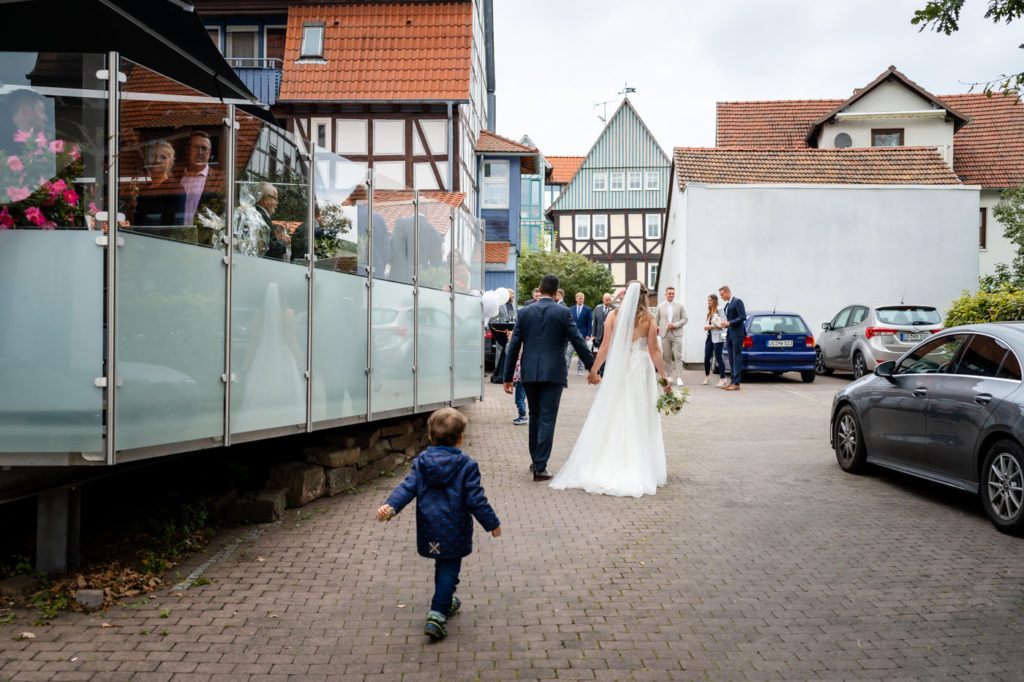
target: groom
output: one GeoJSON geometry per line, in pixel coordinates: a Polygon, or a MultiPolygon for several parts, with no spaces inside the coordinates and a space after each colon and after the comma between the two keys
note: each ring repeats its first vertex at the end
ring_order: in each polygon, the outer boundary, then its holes
{"type": "Polygon", "coordinates": [[[504,390],[511,395],[514,390],[513,379],[516,363],[521,347],[520,375],[527,398],[529,415],[529,449],[532,461],[533,481],[549,480],[553,475],[545,469],[550,456],[561,393],[567,382],[564,350],[567,342],[572,344],[585,367],[589,370],[595,360],[573,320],[569,309],[555,303],[552,299],[559,287],[558,276],[548,274],[543,277],[540,286],[541,297],[533,305],[522,308],[506,350],[504,373],[504,390]]]}

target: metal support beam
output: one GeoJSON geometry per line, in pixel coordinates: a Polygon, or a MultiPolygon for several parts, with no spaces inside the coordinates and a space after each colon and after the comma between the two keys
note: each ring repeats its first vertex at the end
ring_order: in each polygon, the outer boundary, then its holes
{"type": "Polygon", "coordinates": [[[78,568],[79,562],[80,538],[81,489],[74,487],[47,491],[39,495],[37,505],[36,571],[45,574],[61,573],[78,568]]]}
{"type": "Polygon", "coordinates": [[[105,415],[106,428],[105,437],[105,458],[108,465],[116,464],[117,374],[117,267],[118,225],[121,217],[118,211],[119,175],[119,74],[119,53],[113,50],[107,54],[107,85],[108,89],[107,128],[106,208],[107,218],[106,271],[106,320],[105,415]]]}

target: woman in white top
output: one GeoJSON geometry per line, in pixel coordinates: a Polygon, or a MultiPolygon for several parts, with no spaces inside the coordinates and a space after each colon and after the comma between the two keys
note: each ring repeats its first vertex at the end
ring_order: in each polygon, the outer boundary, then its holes
{"type": "Polygon", "coordinates": [[[722,387],[727,383],[723,358],[723,351],[725,332],[722,328],[722,321],[717,294],[709,294],[704,329],[707,333],[705,345],[704,361],[705,377],[703,384],[707,385],[710,381],[712,352],[716,360],[720,378],[717,386],[722,387]]]}

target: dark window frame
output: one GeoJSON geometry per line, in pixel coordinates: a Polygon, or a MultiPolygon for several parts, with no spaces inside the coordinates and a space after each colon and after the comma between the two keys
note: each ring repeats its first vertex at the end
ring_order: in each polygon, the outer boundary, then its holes
{"type": "MultiPolygon", "coordinates": [[[[904,128],[886,128],[884,129],[871,129],[871,137],[872,147],[881,147],[884,145],[877,145],[875,142],[877,135],[889,135],[898,134],[899,138],[898,146],[900,147],[904,146],[904,128]]],[[[888,147],[888,144],[883,146],[888,147]]]]}
{"type": "Polygon", "coordinates": [[[987,208],[983,207],[979,209],[980,213],[979,234],[979,249],[987,249],[987,208]]]}

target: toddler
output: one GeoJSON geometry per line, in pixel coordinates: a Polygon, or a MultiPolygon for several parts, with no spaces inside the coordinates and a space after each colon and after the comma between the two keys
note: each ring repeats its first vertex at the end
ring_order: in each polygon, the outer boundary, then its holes
{"type": "Polygon", "coordinates": [[[495,537],[500,536],[500,522],[485,496],[477,463],[459,449],[467,423],[466,417],[453,408],[443,408],[432,413],[427,422],[430,446],[414,460],[410,473],[377,511],[377,520],[386,521],[396,514],[413,499],[417,498],[417,545],[419,554],[435,560],[435,591],[424,629],[425,634],[436,640],[443,639],[447,634],[446,622],[462,605],[454,594],[459,578],[462,558],[472,552],[472,517],[476,517],[483,527],[495,537]]]}

